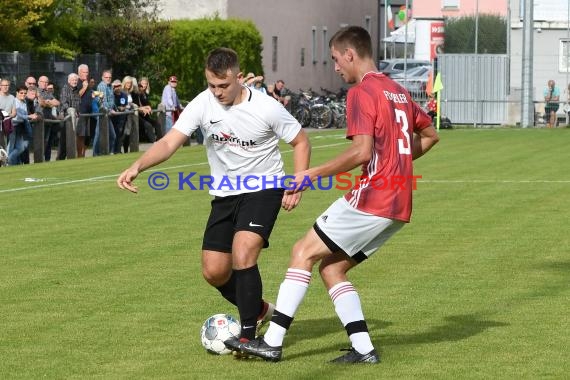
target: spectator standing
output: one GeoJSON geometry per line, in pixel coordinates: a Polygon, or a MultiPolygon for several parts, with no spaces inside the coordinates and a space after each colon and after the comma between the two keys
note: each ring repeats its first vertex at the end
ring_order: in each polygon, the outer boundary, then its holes
{"type": "Polygon", "coordinates": [[[267,95],[267,91],[264,84],[262,75],[261,77],[258,77],[262,79],[257,80],[254,84],[254,89],[261,92],[266,95],[267,95]]]}
{"type": "Polygon", "coordinates": [[[275,97],[274,91],[275,85],[273,84],[268,84],[267,87],[267,91],[266,89],[267,95],[268,95],[277,100],[276,95],[275,97]]]}
{"type": "MultiPolygon", "coordinates": [[[[55,98],[54,91],[54,84],[49,82],[49,78],[46,76],[40,76],[38,79],[38,87],[39,91],[38,96],[39,103],[42,110],[42,115],[44,120],[52,120],[57,118],[60,102],[55,98]]],[[[60,124],[52,123],[44,123],[44,161],[49,162],[51,159],[51,152],[54,141],[56,138],[57,132],[60,128],[60,124]]]]}
{"type": "Polygon", "coordinates": [[[242,80],[241,83],[244,85],[251,87],[255,78],[255,74],[253,72],[249,72],[242,80]]]}
{"type": "Polygon", "coordinates": [[[26,88],[33,87],[31,86],[37,87],[37,82],[35,78],[36,77],[30,76],[26,78],[25,83],[26,88]]]}
{"type": "Polygon", "coordinates": [[[145,133],[149,142],[153,143],[161,138],[162,138],[162,130],[160,124],[152,116],[152,106],[148,98],[150,91],[149,81],[147,77],[141,77],[138,83],[139,90],[138,93],[138,104],[139,125],[140,131],[145,133]]]}
{"type": "MultiPolygon", "coordinates": [[[[122,83],[122,89],[123,93],[127,96],[127,102],[126,111],[130,111],[136,109],[139,99],[137,79],[131,76],[124,76],[122,83]]],[[[132,115],[125,115],[126,120],[125,125],[123,132],[123,137],[122,144],[124,153],[128,153],[130,145],[131,134],[133,125],[132,124],[132,115]]]]}
{"type": "Polygon", "coordinates": [[[15,97],[9,93],[10,89],[10,84],[11,84],[10,80],[6,79],[0,79],[0,109],[7,112],[9,117],[16,118],[15,97]]]}
{"type": "Polygon", "coordinates": [[[285,84],[284,80],[280,79],[275,82],[273,89],[273,97],[285,106],[287,106],[289,102],[290,98],[290,96],[285,95],[285,84]]]}
{"type": "Polygon", "coordinates": [[[181,105],[176,92],[177,82],[177,76],[170,76],[167,84],[164,88],[162,93],[161,102],[166,110],[166,125],[165,132],[168,133],[176,121],[181,109],[181,105]]]}
{"type": "MultiPolygon", "coordinates": [[[[5,117],[15,118],[16,116],[15,97],[9,93],[10,89],[10,81],[7,79],[0,79],[0,109],[3,113],[3,121],[5,117]]],[[[9,143],[10,136],[13,132],[3,136],[7,141],[0,141],[0,148],[3,146],[7,148],[9,143]]],[[[2,128],[4,124],[0,124],[0,128],[2,128]]],[[[7,156],[3,158],[7,160],[7,156]]],[[[2,133],[0,136],[4,135],[2,133]]]]}
{"type": "Polygon", "coordinates": [[[78,66],[78,72],[79,80],[78,84],[80,99],[81,99],[78,111],[78,118],[76,128],[76,137],[77,157],[85,157],[86,140],[90,134],[90,122],[91,116],[85,116],[92,113],[92,101],[93,99],[92,90],[89,86],[89,67],[85,63],[78,66]]]}
{"type": "Polygon", "coordinates": [[[261,92],[267,96],[267,92],[265,88],[263,83],[264,77],[262,76],[257,76],[253,73],[251,72],[247,74],[246,79],[244,82],[244,84],[251,88],[261,92]]]}
{"type": "Polygon", "coordinates": [[[557,119],[556,114],[559,108],[560,93],[560,89],[555,85],[555,80],[548,80],[547,86],[544,90],[545,108],[545,115],[547,119],[547,128],[552,128],[556,126],[557,119]]]}
{"type": "MultiPolygon", "coordinates": [[[[90,136],[92,136],[91,140],[93,152],[95,151],[95,138],[99,139],[98,133],[100,118],[99,114],[101,109],[102,104],[102,100],[104,93],[97,91],[93,77],[90,81],[90,86],[92,89],[92,108],[91,110],[92,114],[97,115],[90,118],[91,119],[90,126],[91,124],[90,132],[90,136]]],[[[95,156],[94,152],[92,156],[95,156]]]]}
{"type": "MultiPolygon", "coordinates": [[[[26,147],[22,153],[20,159],[22,164],[29,164],[29,148],[32,142],[33,135],[31,134],[33,133],[32,129],[33,127],[31,123],[27,123],[27,129],[24,138],[26,147]]],[[[30,115],[35,113],[35,107],[34,102],[37,92],[32,90],[27,92],[25,101],[28,108],[28,112],[30,115]]],[[[34,90],[37,86],[37,82],[34,76],[28,76],[25,81],[25,85],[28,90],[33,88],[34,90]]]]}
{"type": "Polygon", "coordinates": [[[28,137],[31,130],[30,120],[31,121],[37,120],[38,117],[36,113],[29,115],[28,112],[28,108],[26,100],[28,89],[25,85],[17,87],[15,103],[16,112],[16,116],[13,120],[14,131],[10,135],[8,147],[8,165],[14,165],[23,164],[24,162],[21,158],[23,153],[27,148],[30,141],[28,137]]]}
{"type": "MultiPolygon", "coordinates": [[[[111,83],[112,81],[112,74],[111,70],[103,70],[101,82],[97,86],[97,90],[102,96],[99,112],[112,114],[114,111],[114,95],[111,83]]],[[[108,117],[107,119],[108,123],[109,153],[113,154],[114,152],[116,137],[115,129],[113,125],[112,118],[108,117]]],[[[99,117],[95,133],[93,144],[93,156],[96,156],[100,155],[100,127],[101,125],[99,117]]]]}
{"type": "Polygon", "coordinates": [[[113,112],[111,117],[115,131],[116,138],[113,152],[116,154],[121,154],[121,148],[124,137],[124,130],[126,122],[126,114],[118,114],[123,112],[127,109],[128,103],[128,98],[126,94],[122,91],[122,84],[120,80],[115,79],[112,84],[114,100],[113,112]]]}
{"type": "Polygon", "coordinates": [[[26,132],[24,138],[26,147],[22,153],[20,159],[23,164],[30,164],[30,154],[29,149],[32,145],[33,139],[33,129],[36,125],[34,121],[41,117],[42,111],[39,102],[37,89],[34,84],[27,87],[27,93],[25,99],[26,104],[29,123],[27,123],[26,132]]]}
{"type": "MultiPolygon", "coordinates": [[[[62,87],[60,95],[61,108],[61,112],[66,116],[70,115],[70,109],[78,110],[81,102],[81,97],[79,93],[79,86],[78,88],[79,76],[75,73],[70,73],[66,84],[62,87]]],[[[65,124],[59,134],[59,143],[57,160],[63,160],[67,158],[67,151],[66,147],[67,139],[65,124]]]]}
{"type": "MultiPolygon", "coordinates": [[[[101,99],[98,95],[96,86],[96,82],[94,78],[89,78],[88,84],[89,83],[88,87],[91,92],[91,108],[90,113],[95,114],[99,112],[99,107],[101,99]]],[[[86,136],[85,143],[86,147],[92,145],[96,131],[97,124],[98,120],[98,116],[92,116],[88,118],[89,132],[89,136],[86,136]]]]}

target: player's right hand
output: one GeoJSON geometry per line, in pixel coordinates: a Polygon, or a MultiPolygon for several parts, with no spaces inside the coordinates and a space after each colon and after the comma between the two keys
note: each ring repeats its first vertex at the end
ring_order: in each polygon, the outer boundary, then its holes
{"type": "Polygon", "coordinates": [[[137,169],[130,168],[121,173],[116,182],[119,188],[121,189],[130,191],[134,193],[138,193],[138,187],[133,185],[133,182],[139,173],[137,169]]]}

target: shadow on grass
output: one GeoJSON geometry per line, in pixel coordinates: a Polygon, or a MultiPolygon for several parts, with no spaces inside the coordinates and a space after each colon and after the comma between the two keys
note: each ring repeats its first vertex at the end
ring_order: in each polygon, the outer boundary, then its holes
{"type": "MultiPolygon", "coordinates": [[[[507,323],[488,320],[483,317],[472,314],[465,315],[454,315],[446,317],[443,325],[435,326],[425,332],[410,334],[381,334],[380,341],[374,343],[378,348],[395,345],[424,344],[459,341],[479,334],[490,328],[507,326],[507,323]]],[[[342,327],[337,317],[333,318],[306,320],[295,322],[291,332],[298,329],[298,333],[288,335],[285,341],[285,350],[295,342],[342,331],[342,327]]],[[[341,343],[327,346],[320,345],[310,350],[290,355],[286,354],[287,359],[322,354],[324,350],[334,352],[351,345],[346,337],[341,343]]],[[[373,319],[368,319],[367,324],[371,332],[391,326],[392,322],[373,319]]]]}
{"type": "Polygon", "coordinates": [[[546,261],[541,264],[542,265],[537,266],[541,269],[545,269],[550,270],[556,272],[567,273],[565,274],[570,273],[570,261],[546,261]]]}

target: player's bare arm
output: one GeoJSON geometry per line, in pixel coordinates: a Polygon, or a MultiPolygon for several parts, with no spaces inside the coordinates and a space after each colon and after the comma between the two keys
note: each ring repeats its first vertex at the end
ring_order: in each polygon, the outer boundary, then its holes
{"type": "MultiPolygon", "coordinates": [[[[295,174],[306,170],[309,166],[311,151],[311,144],[305,131],[301,129],[295,138],[289,143],[293,148],[294,170],[295,174]]],[[[285,192],[282,202],[282,208],[288,211],[290,211],[300,203],[301,197],[301,193],[295,193],[285,192]]]]}
{"type": "Polygon", "coordinates": [[[430,126],[414,133],[413,142],[413,147],[412,154],[414,160],[422,156],[428,151],[439,141],[439,137],[434,127],[430,126]]]}
{"type": "Polygon", "coordinates": [[[117,182],[118,187],[136,193],[138,192],[138,187],[134,186],[133,183],[139,173],[151,167],[159,164],[165,161],[172,156],[177,149],[187,140],[187,136],[175,129],[172,129],[168,134],[154,144],[136,161],[118,177],[117,182]]]}
{"type": "MultiPolygon", "coordinates": [[[[353,135],[351,145],[343,153],[321,165],[296,173],[294,183],[300,186],[308,177],[312,183],[319,177],[324,177],[333,176],[339,173],[348,172],[357,167],[365,163],[369,162],[372,156],[373,146],[373,136],[369,135],[353,135]]],[[[293,190],[287,190],[294,193],[305,190],[307,187],[301,188],[298,186],[293,190]]]]}

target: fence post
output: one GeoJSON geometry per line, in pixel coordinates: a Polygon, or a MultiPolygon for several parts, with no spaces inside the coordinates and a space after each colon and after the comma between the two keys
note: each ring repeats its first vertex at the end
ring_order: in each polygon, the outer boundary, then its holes
{"type": "Polygon", "coordinates": [[[33,134],[32,138],[34,157],[34,163],[39,163],[44,162],[45,139],[44,134],[44,120],[42,116],[32,123],[33,134]]]}
{"type": "Polygon", "coordinates": [[[162,136],[166,135],[165,134],[166,126],[166,116],[165,107],[161,102],[157,107],[157,120],[161,128],[162,136]]]}
{"type": "Polygon", "coordinates": [[[76,110],[73,108],[68,108],[68,113],[70,117],[65,123],[66,143],[66,156],[68,159],[73,158],[77,158],[76,139],[76,130],[77,120],[78,116],[76,110]]]}
{"type": "Polygon", "coordinates": [[[103,155],[109,155],[109,119],[108,112],[105,108],[101,108],[99,112],[103,114],[99,116],[99,152],[103,155]]]}
{"type": "Polygon", "coordinates": [[[138,152],[139,150],[139,123],[138,110],[134,110],[134,113],[128,115],[128,120],[131,124],[130,146],[129,149],[130,152],[138,152]]]}

